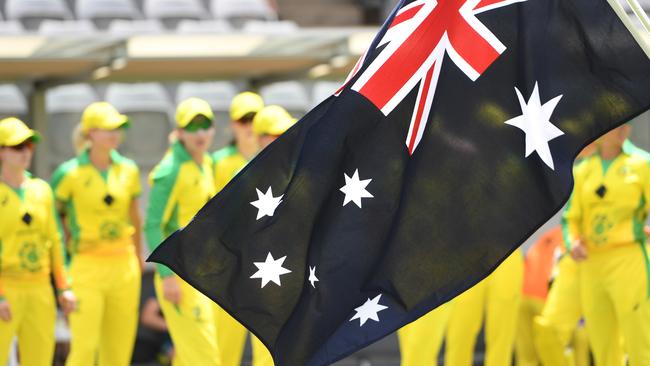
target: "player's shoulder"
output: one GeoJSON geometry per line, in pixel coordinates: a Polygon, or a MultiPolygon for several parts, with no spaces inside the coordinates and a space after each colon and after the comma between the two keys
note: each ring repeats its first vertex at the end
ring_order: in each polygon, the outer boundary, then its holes
{"type": "Polygon", "coordinates": [[[231,145],[218,150],[212,154],[212,159],[214,164],[218,164],[223,161],[233,157],[237,155],[238,153],[236,146],[231,145]]]}

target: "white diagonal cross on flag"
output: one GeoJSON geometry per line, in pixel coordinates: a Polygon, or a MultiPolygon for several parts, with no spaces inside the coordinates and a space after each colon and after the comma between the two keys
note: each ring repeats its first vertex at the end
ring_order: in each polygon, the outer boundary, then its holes
{"type": "MultiPolygon", "coordinates": [[[[422,138],[438,82],[445,53],[471,80],[476,80],[499,56],[507,48],[476,18],[476,14],[527,0],[416,0],[399,10],[378,46],[386,46],[351,87],[367,98],[387,116],[408,94],[419,83],[419,90],[406,141],[409,153],[412,154],[422,138]]],[[[365,54],[352,71],[346,83],[360,70],[366,56],[365,54]]]]}

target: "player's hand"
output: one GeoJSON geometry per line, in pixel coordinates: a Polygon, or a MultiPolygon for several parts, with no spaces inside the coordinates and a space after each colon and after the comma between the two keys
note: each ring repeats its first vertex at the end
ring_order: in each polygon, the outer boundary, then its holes
{"type": "Polygon", "coordinates": [[[588,258],[588,251],[582,240],[578,239],[579,240],[576,240],[572,243],[571,256],[576,262],[580,262],[583,261],[588,258]]]}
{"type": "Polygon", "coordinates": [[[10,322],[12,317],[11,314],[10,306],[7,300],[6,299],[0,301],[0,318],[1,320],[6,322],[10,322]]]}
{"type": "Polygon", "coordinates": [[[650,226],[644,226],[644,231],[647,236],[650,236],[650,226]]]}
{"type": "Polygon", "coordinates": [[[178,282],[174,276],[170,276],[163,278],[162,283],[163,297],[168,301],[176,305],[180,304],[181,298],[181,290],[180,286],[178,282]]]}
{"type": "Polygon", "coordinates": [[[66,316],[68,315],[76,309],[77,300],[74,294],[71,290],[65,290],[59,295],[58,300],[61,307],[63,311],[66,316]]]}

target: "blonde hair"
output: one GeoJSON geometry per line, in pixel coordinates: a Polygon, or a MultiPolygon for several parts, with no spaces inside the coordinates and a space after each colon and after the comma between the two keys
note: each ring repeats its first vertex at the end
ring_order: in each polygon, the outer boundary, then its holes
{"type": "Polygon", "coordinates": [[[76,153],[79,154],[91,147],[91,141],[88,135],[85,133],[83,131],[81,123],[74,128],[72,135],[72,141],[75,148],[76,153]]]}

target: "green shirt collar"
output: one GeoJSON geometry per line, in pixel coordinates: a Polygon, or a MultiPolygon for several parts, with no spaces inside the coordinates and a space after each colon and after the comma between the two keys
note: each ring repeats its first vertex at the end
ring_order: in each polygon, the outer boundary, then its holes
{"type": "MultiPolygon", "coordinates": [[[[89,149],[85,149],[84,151],[79,154],[77,158],[80,165],[86,165],[91,164],[91,163],[89,155],[89,149]]],[[[112,163],[117,164],[121,163],[124,159],[124,157],[117,151],[115,150],[110,151],[110,156],[112,163]]]]}

